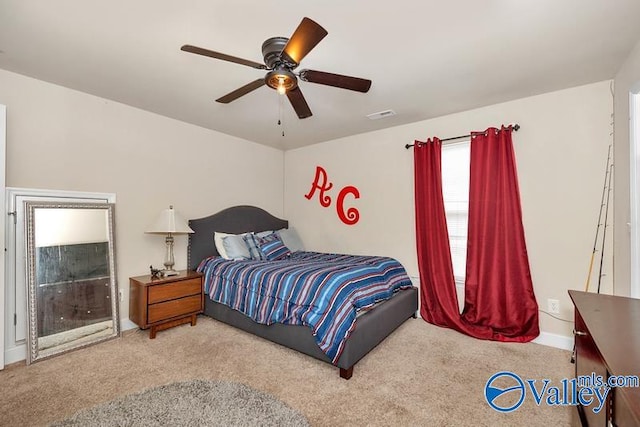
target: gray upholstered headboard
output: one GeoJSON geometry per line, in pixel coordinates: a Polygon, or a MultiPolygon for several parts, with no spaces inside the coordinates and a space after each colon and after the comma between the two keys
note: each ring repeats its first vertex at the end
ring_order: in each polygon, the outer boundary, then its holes
{"type": "Polygon", "coordinates": [[[250,206],[234,206],[207,217],[189,220],[189,225],[195,232],[189,235],[188,258],[188,268],[194,271],[202,260],[210,256],[218,255],[214,242],[213,236],[215,231],[236,234],[252,231],[257,232],[271,230],[276,230],[288,227],[288,221],[276,217],[261,208],[250,206]]]}

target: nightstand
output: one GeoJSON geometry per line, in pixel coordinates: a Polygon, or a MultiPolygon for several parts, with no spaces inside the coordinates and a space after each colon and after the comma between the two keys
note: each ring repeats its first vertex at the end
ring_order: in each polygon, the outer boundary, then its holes
{"type": "Polygon", "coordinates": [[[182,270],[178,275],[159,278],[153,278],[149,275],[130,277],[130,297],[129,318],[142,329],[150,328],[150,338],[154,339],[158,331],[187,323],[196,324],[197,314],[202,313],[204,309],[203,275],[197,272],[182,270]]]}

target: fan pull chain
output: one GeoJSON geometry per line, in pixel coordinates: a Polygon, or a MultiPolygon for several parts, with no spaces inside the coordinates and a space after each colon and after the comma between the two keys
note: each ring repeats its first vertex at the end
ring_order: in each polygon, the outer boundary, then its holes
{"type": "Polygon", "coordinates": [[[284,137],[285,135],[283,115],[283,100],[284,96],[278,94],[279,104],[279,114],[278,123],[277,121],[278,126],[282,126],[282,136],[284,137]]]}

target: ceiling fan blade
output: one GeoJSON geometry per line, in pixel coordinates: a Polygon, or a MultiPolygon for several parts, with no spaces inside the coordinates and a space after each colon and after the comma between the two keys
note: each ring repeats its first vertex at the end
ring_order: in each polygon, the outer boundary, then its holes
{"type": "Polygon", "coordinates": [[[244,95],[257,89],[265,84],[264,78],[260,78],[231,92],[216,100],[216,102],[223,103],[229,103],[244,95]]]}
{"type": "Polygon", "coordinates": [[[326,30],[314,21],[305,17],[296,29],[287,43],[282,52],[283,59],[296,65],[300,63],[303,58],[329,33],[326,30]]]}
{"type": "Polygon", "coordinates": [[[304,81],[336,87],[365,93],[369,90],[372,83],[371,80],[319,71],[309,70],[302,70],[299,76],[304,81]]]}
{"type": "Polygon", "coordinates": [[[184,45],[180,48],[183,51],[210,57],[243,65],[258,69],[266,69],[267,67],[263,64],[256,62],[228,55],[221,53],[198,47],[190,45],[184,45]]]}
{"type": "Polygon", "coordinates": [[[297,114],[300,119],[303,119],[312,116],[312,113],[299,87],[293,89],[286,92],[286,94],[290,102],[297,114]]]}

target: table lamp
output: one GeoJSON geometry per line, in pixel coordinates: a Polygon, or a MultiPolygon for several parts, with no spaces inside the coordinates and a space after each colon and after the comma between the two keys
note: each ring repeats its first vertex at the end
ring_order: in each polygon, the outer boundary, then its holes
{"type": "Polygon", "coordinates": [[[173,245],[174,241],[173,235],[180,234],[186,234],[195,232],[188,226],[186,221],[170,206],[169,208],[162,211],[159,215],[154,223],[148,229],[145,233],[154,234],[162,234],[166,235],[165,241],[166,243],[166,255],[164,263],[165,269],[162,273],[166,276],[171,276],[176,275],[179,273],[173,269],[174,265],[173,245]]]}

